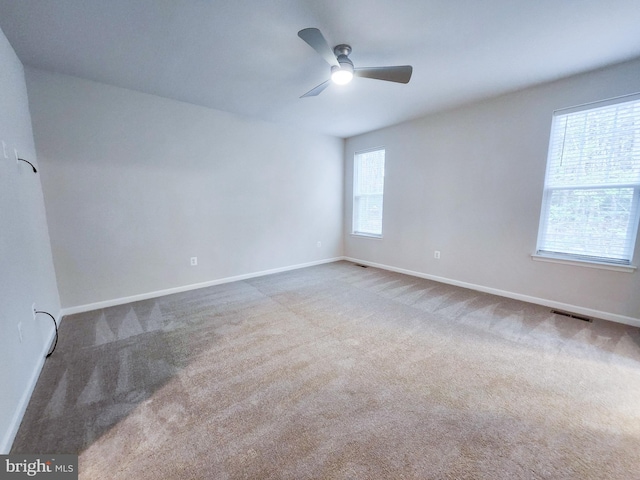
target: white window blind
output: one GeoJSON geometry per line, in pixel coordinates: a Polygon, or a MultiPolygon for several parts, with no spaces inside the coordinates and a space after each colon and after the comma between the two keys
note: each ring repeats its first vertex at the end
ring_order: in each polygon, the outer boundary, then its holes
{"type": "Polygon", "coordinates": [[[539,255],[625,265],[631,264],[637,234],[640,209],[640,94],[619,99],[555,112],[553,117],[537,249],[539,255]]]}
{"type": "Polygon", "coordinates": [[[385,149],[377,149],[369,151],[356,153],[354,157],[353,216],[353,234],[382,237],[382,225],[384,178],[385,149]]]}

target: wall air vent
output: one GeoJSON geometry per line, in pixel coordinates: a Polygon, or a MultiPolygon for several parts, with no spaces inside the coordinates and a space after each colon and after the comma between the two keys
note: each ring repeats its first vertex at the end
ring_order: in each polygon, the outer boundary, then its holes
{"type": "Polygon", "coordinates": [[[593,322],[593,319],[579,315],[568,312],[566,312],[558,310],[551,310],[551,313],[568,317],[572,318],[591,323],[593,322]]]}

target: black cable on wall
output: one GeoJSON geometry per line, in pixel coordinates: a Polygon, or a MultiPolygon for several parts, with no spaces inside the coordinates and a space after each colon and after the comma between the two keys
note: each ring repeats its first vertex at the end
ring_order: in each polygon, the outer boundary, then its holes
{"type": "Polygon", "coordinates": [[[52,350],[47,354],[45,358],[49,358],[51,356],[55,349],[57,345],[58,339],[58,330],[57,323],[53,315],[48,312],[44,311],[35,311],[35,314],[41,314],[39,313],[45,314],[50,316],[53,321],[55,329],[55,341],[52,350]]]}
{"type": "MultiPolygon", "coordinates": [[[[20,158],[18,158],[18,161],[20,161],[28,163],[32,168],[34,173],[37,173],[37,169],[36,168],[30,161],[20,158]]],[[[47,313],[45,312],[44,312],[42,313],[47,313]]]]}

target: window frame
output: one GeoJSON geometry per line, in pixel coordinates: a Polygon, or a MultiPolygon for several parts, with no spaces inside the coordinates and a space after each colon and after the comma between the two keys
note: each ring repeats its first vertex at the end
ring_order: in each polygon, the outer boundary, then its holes
{"type": "Polygon", "coordinates": [[[635,271],[637,267],[632,265],[640,227],[640,179],[634,182],[619,182],[590,185],[572,185],[548,186],[548,179],[552,163],[553,146],[556,139],[554,135],[556,133],[555,124],[558,117],[629,102],[635,102],[640,100],[640,92],[595,102],[557,110],[553,112],[544,182],[542,202],[535,253],[531,256],[535,260],[560,263],[620,271],[631,272],[635,271]],[[601,190],[613,188],[633,188],[632,203],[632,210],[634,214],[629,220],[626,238],[630,247],[629,259],[618,259],[544,250],[542,243],[549,225],[549,218],[552,193],[561,190],[569,190],[573,191],[586,190],[601,190]]]}
{"type": "Polygon", "coordinates": [[[355,151],[353,155],[353,170],[352,193],[352,210],[351,235],[359,237],[378,239],[383,239],[384,217],[384,195],[386,171],[386,148],[383,146],[376,147],[355,151]],[[384,155],[382,171],[382,194],[360,194],[356,190],[358,179],[358,173],[359,169],[358,160],[358,156],[364,154],[382,151],[384,155]],[[360,231],[356,228],[357,213],[357,209],[356,205],[358,204],[357,198],[372,196],[377,196],[382,195],[380,222],[380,233],[375,233],[360,231]]]}

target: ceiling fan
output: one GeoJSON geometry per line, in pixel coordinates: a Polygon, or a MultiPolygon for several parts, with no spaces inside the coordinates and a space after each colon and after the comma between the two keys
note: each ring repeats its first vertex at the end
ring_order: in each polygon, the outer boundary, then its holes
{"type": "Polygon", "coordinates": [[[408,65],[400,66],[367,67],[356,68],[348,57],[352,50],[349,45],[342,44],[338,45],[332,50],[319,29],[315,28],[306,28],[298,32],[298,36],[320,54],[331,66],[331,78],[315,87],[299,98],[316,96],[329,86],[331,80],[337,84],[345,84],[350,82],[354,76],[407,84],[412,76],[412,66],[408,65]]]}

